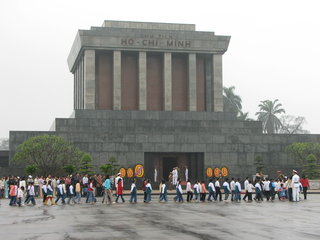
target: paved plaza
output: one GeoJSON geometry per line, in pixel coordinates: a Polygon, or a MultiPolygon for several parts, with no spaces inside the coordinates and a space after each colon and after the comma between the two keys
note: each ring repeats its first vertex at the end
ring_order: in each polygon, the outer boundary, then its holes
{"type": "Polygon", "coordinates": [[[42,206],[39,198],[37,206],[13,207],[8,206],[9,201],[2,199],[0,209],[0,219],[1,239],[37,239],[41,240],[50,239],[64,239],[68,240],[85,239],[219,239],[320,239],[319,225],[320,215],[320,194],[312,194],[307,201],[302,201],[298,203],[274,201],[276,202],[248,203],[243,201],[239,203],[224,202],[192,203],[174,203],[171,195],[169,203],[158,203],[155,195],[149,204],[142,203],[142,196],[138,197],[139,204],[129,204],[126,197],[126,202],[122,204],[103,205],[100,198],[95,205],[80,204],[75,205],[42,206]]]}

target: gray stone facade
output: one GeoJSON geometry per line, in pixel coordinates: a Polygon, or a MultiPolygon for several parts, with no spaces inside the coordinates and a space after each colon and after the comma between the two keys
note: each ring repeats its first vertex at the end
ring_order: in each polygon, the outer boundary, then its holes
{"type": "Polygon", "coordinates": [[[103,164],[112,156],[117,158],[122,167],[132,167],[139,162],[145,165],[145,153],[204,153],[204,168],[202,174],[205,175],[205,167],[228,167],[231,176],[238,177],[244,177],[255,173],[254,160],[255,156],[262,155],[266,166],[266,172],[273,177],[278,169],[288,173],[293,168],[299,168],[299,164],[287,156],[285,149],[287,145],[296,142],[320,142],[320,135],[268,135],[262,134],[261,122],[249,121],[238,121],[232,114],[209,112],[181,112],[159,111],[124,111],[102,110],[75,110],[74,118],[56,119],[55,124],[55,131],[41,132],[23,132],[14,131],[10,132],[10,156],[12,157],[20,143],[32,136],[43,134],[53,134],[61,136],[73,143],[82,150],[90,153],[94,160],[94,164],[99,165],[103,164]]]}

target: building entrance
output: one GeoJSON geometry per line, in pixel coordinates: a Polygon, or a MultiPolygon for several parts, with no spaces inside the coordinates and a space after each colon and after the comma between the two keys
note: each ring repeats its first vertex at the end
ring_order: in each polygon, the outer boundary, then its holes
{"type": "Polygon", "coordinates": [[[197,179],[202,180],[204,177],[204,153],[145,153],[144,157],[145,159],[144,163],[145,171],[145,176],[149,179],[154,183],[160,183],[162,179],[170,182],[173,180],[169,177],[174,167],[178,167],[178,176],[185,184],[186,180],[185,173],[188,168],[188,178],[193,181],[197,179]]]}

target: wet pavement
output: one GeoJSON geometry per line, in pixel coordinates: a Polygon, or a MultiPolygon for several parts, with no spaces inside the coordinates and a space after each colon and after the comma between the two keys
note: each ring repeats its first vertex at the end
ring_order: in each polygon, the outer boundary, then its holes
{"type": "Polygon", "coordinates": [[[13,207],[8,206],[9,200],[1,199],[0,212],[0,219],[1,239],[37,239],[41,240],[52,239],[56,240],[61,239],[71,240],[84,239],[214,239],[320,239],[320,230],[319,226],[320,216],[320,194],[311,194],[308,200],[296,203],[276,201],[275,202],[249,203],[242,201],[241,203],[221,202],[195,203],[175,203],[171,200],[167,203],[159,203],[154,195],[153,202],[146,204],[141,202],[142,196],[138,197],[138,204],[121,203],[109,205],[101,204],[101,199],[94,205],[83,204],[75,205],[42,206],[40,198],[37,206],[13,207]]]}

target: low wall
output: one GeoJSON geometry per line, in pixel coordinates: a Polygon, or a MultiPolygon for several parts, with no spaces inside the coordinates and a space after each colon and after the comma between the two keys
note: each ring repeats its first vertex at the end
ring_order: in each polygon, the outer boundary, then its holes
{"type": "Polygon", "coordinates": [[[310,188],[312,190],[320,190],[320,180],[309,180],[310,188]]]}

